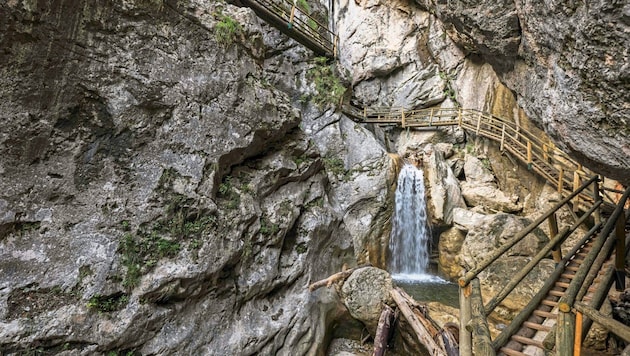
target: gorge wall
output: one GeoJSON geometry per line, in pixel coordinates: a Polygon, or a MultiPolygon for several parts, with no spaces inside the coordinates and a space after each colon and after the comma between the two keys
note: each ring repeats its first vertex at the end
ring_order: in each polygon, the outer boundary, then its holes
{"type": "MultiPolygon", "coordinates": [[[[370,131],[323,104],[312,76],[332,75],[335,70],[255,16],[252,11],[218,1],[184,0],[133,0],[103,4],[85,0],[11,0],[0,4],[0,143],[0,349],[17,354],[41,349],[51,353],[84,354],[128,351],[145,354],[324,354],[335,323],[346,315],[334,292],[324,289],[309,294],[306,285],[340,270],[343,263],[384,265],[395,168],[388,154],[404,136],[374,128],[370,131]]],[[[523,17],[535,11],[524,5],[515,11],[510,5],[476,4],[493,10],[497,35],[479,34],[473,25],[489,17],[449,11],[442,3],[416,3],[408,1],[335,1],[331,14],[340,36],[339,74],[352,91],[356,105],[423,107],[435,105],[482,109],[532,127],[537,124],[590,166],[619,179],[628,178],[627,90],[619,90],[614,100],[595,105],[612,86],[627,87],[627,78],[614,71],[629,46],[610,48],[611,60],[589,61],[566,55],[565,62],[548,46],[524,39],[523,17]],[[566,66],[579,59],[597,68],[613,63],[607,73],[582,69],[569,81],[566,66]],[[600,81],[575,80],[582,73],[600,81]],[[602,127],[592,131],[592,119],[602,127]]],[[[606,10],[595,26],[627,25],[627,8],[615,16],[606,10]]],[[[532,22],[527,26],[542,37],[547,27],[532,22]]],[[[499,183],[520,179],[517,173],[507,171],[499,183]]],[[[586,9],[578,4],[568,19],[577,19],[586,9]]],[[[590,37],[579,35],[574,43],[587,44],[590,37]]],[[[537,188],[515,193],[522,198],[537,188]]]]}
{"type": "Polygon", "coordinates": [[[9,354],[40,352],[79,354],[109,353],[166,354],[314,354],[323,352],[333,318],[338,315],[335,293],[323,290],[312,296],[305,286],[340,269],[343,263],[353,264],[371,259],[365,241],[375,220],[386,218],[390,158],[368,131],[333,112],[299,100],[317,95],[306,79],[315,64],[307,51],[258,19],[251,11],[220,2],[196,1],[131,1],[102,4],[80,0],[61,1],[11,1],[1,4],[1,71],[0,234],[0,349],[9,354]]]}

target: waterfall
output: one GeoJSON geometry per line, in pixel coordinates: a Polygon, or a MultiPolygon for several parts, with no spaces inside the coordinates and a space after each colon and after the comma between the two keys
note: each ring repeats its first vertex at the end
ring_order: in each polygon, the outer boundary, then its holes
{"type": "Polygon", "coordinates": [[[395,209],[389,245],[390,253],[390,271],[396,279],[415,280],[421,280],[432,279],[426,273],[429,260],[428,246],[430,234],[427,224],[427,215],[425,197],[425,192],[423,171],[410,164],[405,164],[399,174],[397,188],[395,195],[395,209]]]}

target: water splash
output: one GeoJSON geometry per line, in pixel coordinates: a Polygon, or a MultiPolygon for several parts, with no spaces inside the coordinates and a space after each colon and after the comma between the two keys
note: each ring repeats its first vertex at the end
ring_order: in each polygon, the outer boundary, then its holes
{"type": "Polygon", "coordinates": [[[395,279],[420,282],[441,280],[439,277],[428,275],[427,270],[429,259],[428,245],[430,233],[428,229],[423,172],[412,165],[406,164],[402,168],[399,174],[397,188],[395,196],[395,209],[389,245],[390,253],[390,271],[395,279]]]}

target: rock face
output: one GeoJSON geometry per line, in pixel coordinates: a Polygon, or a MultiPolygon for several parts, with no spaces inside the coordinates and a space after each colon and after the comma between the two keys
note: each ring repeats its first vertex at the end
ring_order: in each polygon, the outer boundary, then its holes
{"type": "Polygon", "coordinates": [[[547,132],[562,148],[588,167],[603,175],[630,183],[630,125],[626,113],[630,97],[627,56],[630,40],[627,35],[630,26],[628,5],[623,2],[578,3],[571,1],[560,1],[541,5],[519,0],[493,2],[484,0],[470,1],[415,0],[420,6],[433,13],[445,23],[450,37],[464,50],[476,54],[492,65],[503,82],[517,94],[518,101],[529,117],[547,132]]]}
{"type": "Polygon", "coordinates": [[[75,354],[133,351],[145,354],[321,354],[340,306],[334,293],[322,289],[313,298],[304,286],[339,270],[342,264],[372,259],[366,236],[387,217],[389,158],[367,131],[340,115],[297,101],[303,94],[312,95],[313,89],[301,85],[311,65],[308,52],[260,21],[252,12],[219,2],[179,1],[130,1],[101,4],[80,0],[53,3],[23,0],[0,4],[0,72],[1,122],[0,135],[0,349],[8,354],[66,349],[75,354]]]}
{"type": "Polygon", "coordinates": [[[351,315],[356,319],[362,321],[366,326],[368,331],[374,336],[381,312],[384,304],[393,305],[394,303],[389,292],[393,289],[392,278],[386,271],[372,267],[366,267],[354,271],[352,274],[344,283],[341,290],[343,301],[351,315]]]}

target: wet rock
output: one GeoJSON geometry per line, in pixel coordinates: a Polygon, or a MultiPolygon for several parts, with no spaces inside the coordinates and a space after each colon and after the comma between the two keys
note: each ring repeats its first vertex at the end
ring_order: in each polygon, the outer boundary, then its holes
{"type": "Polygon", "coordinates": [[[460,251],[466,237],[466,233],[457,228],[453,227],[440,234],[438,246],[439,256],[439,261],[440,273],[446,278],[450,280],[455,280],[461,276],[462,269],[459,257],[460,251]]]}

